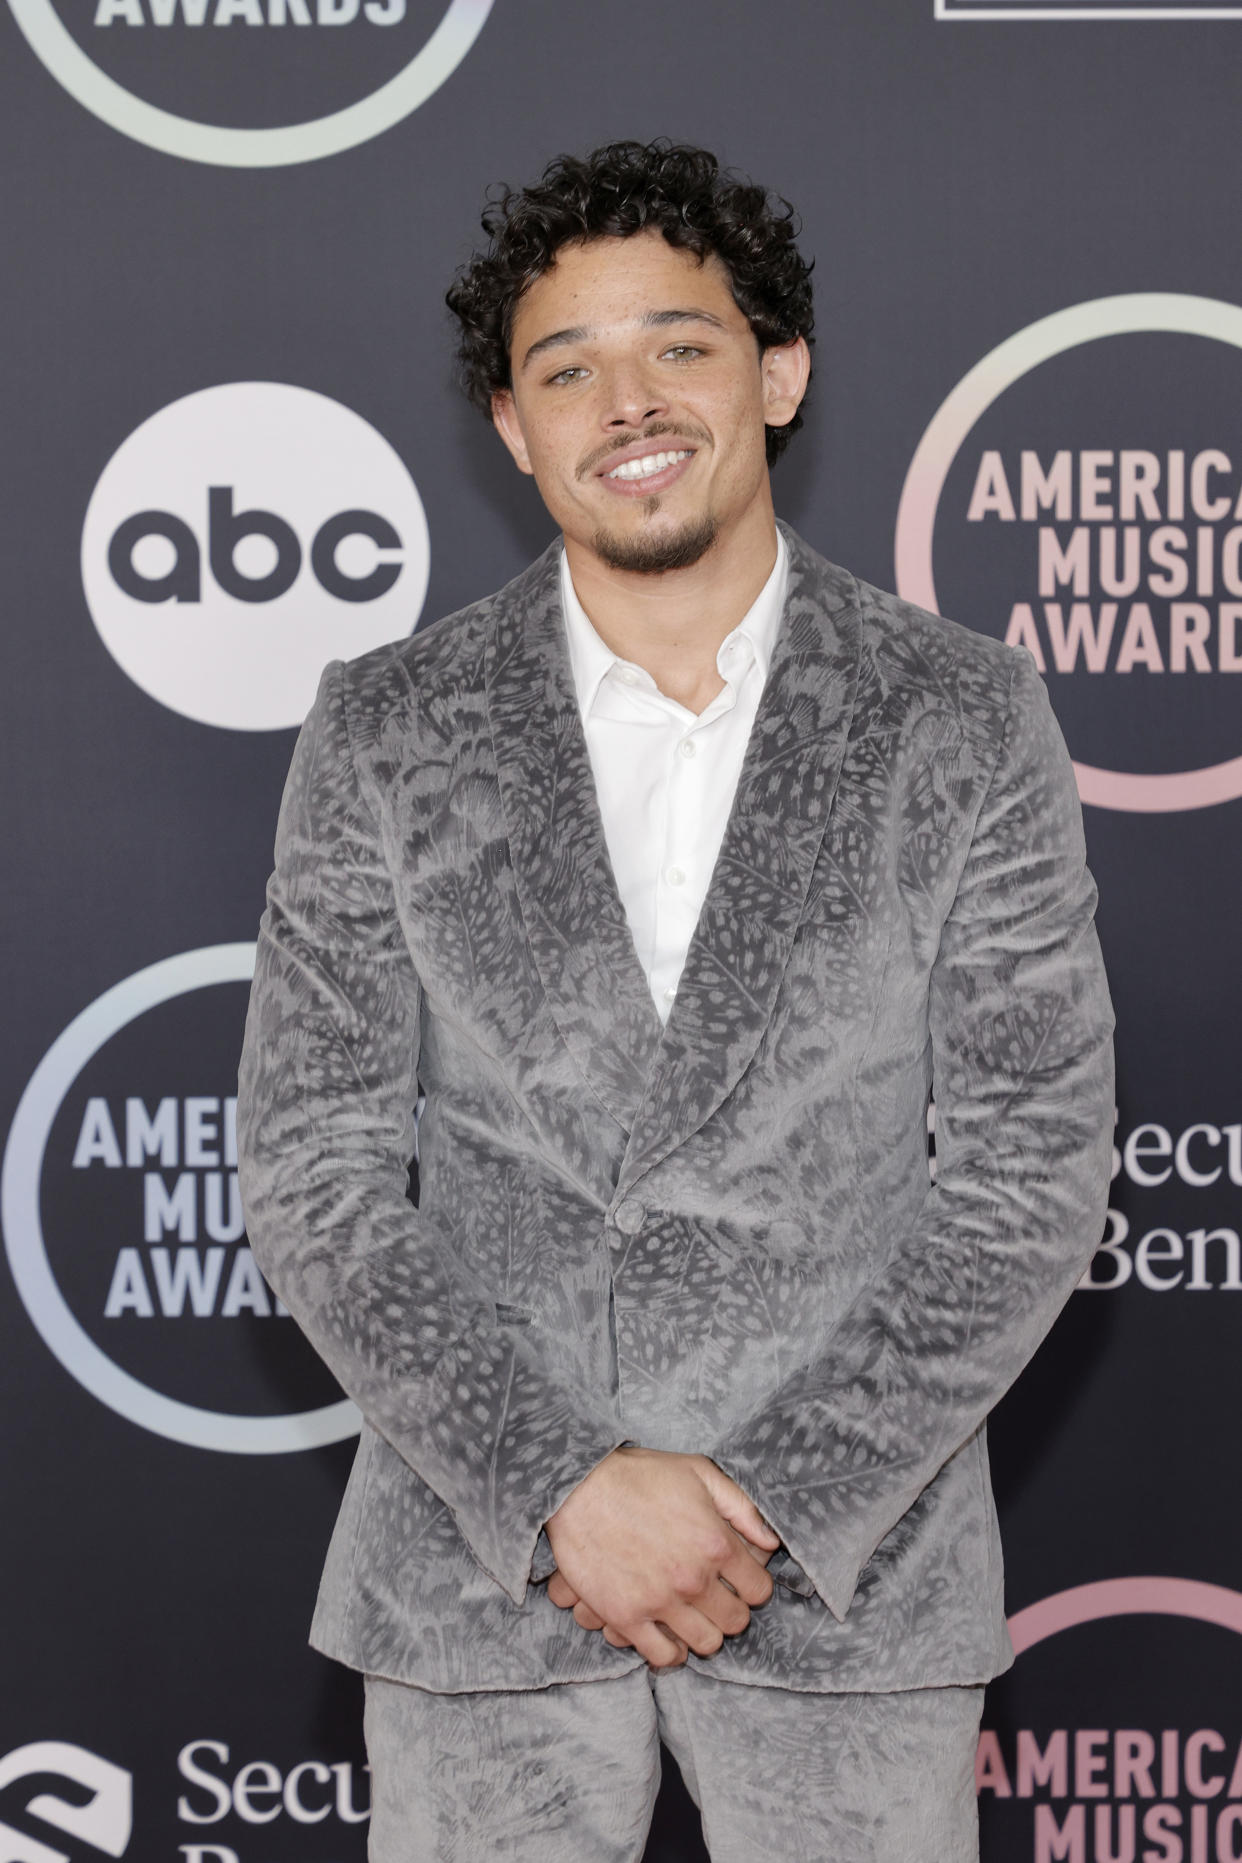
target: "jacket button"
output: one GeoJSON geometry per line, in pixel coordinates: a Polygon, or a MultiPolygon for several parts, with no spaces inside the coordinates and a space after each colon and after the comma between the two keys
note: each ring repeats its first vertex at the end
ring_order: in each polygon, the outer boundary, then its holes
{"type": "Polygon", "coordinates": [[[619,1204],[614,1213],[613,1219],[616,1227],[626,1236],[634,1236],[638,1234],[645,1220],[646,1212],[643,1205],[635,1199],[626,1199],[619,1204]]]}

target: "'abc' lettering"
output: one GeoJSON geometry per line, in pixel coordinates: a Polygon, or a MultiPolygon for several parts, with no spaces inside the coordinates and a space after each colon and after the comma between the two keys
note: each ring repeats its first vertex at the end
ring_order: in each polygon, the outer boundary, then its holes
{"type": "MultiPolygon", "coordinates": [[[[258,604],[276,600],[292,587],[303,565],[303,547],[293,527],[276,513],[260,509],[234,512],[234,487],[212,486],[208,498],[208,561],[212,577],[224,592],[238,601],[258,604]],[[275,563],[264,575],[247,575],[236,566],[237,546],[244,538],[264,537],[275,548],[275,563]]],[[[173,513],[147,509],[124,520],[114,532],[108,547],[108,568],[119,589],[133,599],[150,604],[173,602],[194,603],[201,601],[202,551],[192,527],[173,513]],[[148,537],[162,537],[174,547],[174,562],[164,575],[144,575],[133,562],[136,546],[148,537]]],[[[388,592],[401,574],[402,562],[382,559],[365,575],[347,575],[340,567],[336,556],[343,540],[359,535],[371,541],[380,552],[400,550],[402,539],[392,524],[378,513],[354,508],[330,516],[318,529],[309,548],[312,573],[331,596],[350,603],[372,602],[388,592]]]]}

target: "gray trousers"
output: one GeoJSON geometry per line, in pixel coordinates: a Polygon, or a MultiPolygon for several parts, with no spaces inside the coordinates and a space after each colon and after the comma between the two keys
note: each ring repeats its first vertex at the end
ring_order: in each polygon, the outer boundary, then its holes
{"type": "Polygon", "coordinates": [[[701,1814],[712,1863],[752,1863],[767,1856],[789,1863],[978,1863],[974,1762],[983,1688],[937,1688],[885,1694],[812,1694],[728,1683],[682,1668],[517,1692],[438,1694],[368,1676],[364,1725],[372,1773],[371,1863],[640,1863],[660,1777],[660,1740],[670,1748],[701,1814]]]}

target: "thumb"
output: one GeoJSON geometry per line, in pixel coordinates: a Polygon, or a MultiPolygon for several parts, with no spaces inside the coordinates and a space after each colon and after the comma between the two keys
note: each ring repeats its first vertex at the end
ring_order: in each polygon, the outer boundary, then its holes
{"type": "Polygon", "coordinates": [[[776,1550],[780,1544],[779,1537],[766,1522],[755,1505],[739,1486],[714,1463],[704,1456],[699,1469],[700,1476],[718,1513],[742,1537],[758,1548],[770,1552],[776,1550]]]}

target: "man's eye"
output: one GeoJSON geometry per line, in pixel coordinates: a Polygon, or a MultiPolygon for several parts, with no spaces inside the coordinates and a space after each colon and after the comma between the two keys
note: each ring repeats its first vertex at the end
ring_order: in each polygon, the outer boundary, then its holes
{"type": "Polygon", "coordinates": [[[582,376],[585,372],[580,366],[571,365],[555,373],[549,380],[549,386],[569,382],[582,376]]]}
{"type": "Polygon", "coordinates": [[[681,361],[697,358],[703,352],[696,346],[685,344],[680,344],[669,347],[664,353],[668,357],[681,361]]]}

